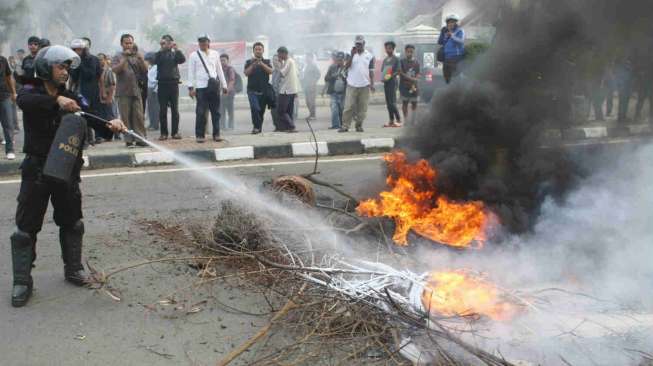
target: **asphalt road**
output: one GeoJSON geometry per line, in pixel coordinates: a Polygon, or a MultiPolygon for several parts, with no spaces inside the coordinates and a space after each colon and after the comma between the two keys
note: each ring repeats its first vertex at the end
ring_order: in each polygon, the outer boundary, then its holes
{"type": "MultiPolygon", "coordinates": [[[[15,177],[0,181],[0,200],[4,209],[0,212],[1,237],[0,242],[0,322],[1,326],[0,365],[204,365],[213,364],[268,322],[269,316],[235,314],[230,308],[237,308],[257,315],[271,311],[261,296],[242,290],[235,281],[224,280],[210,287],[186,288],[197,280],[197,271],[182,263],[165,263],[146,266],[119,274],[111,283],[121,291],[122,301],[116,302],[103,293],[74,287],[64,282],[56,227],[52,221],[50,209],[38,241],[38,257],[34,271],[35,293],[27,307],[16,310],[10,306],[11,266],[9,236],[14,229],[15,198],[19,187],[15,177]],[[157,306],[157,312],[150,307],[174,292],[185,309],[171,310],[172,306],[157,306]],[[186,314],[197,303],[201,312],[186,314]]],[[[110,270],[151,258],[189,255],[188,249],[172,245],[159,237],[148,234],[144,220],[185,223],[200,219],[209,220],[217,205],[213,184],[180,167],[161,169],[137,169],[91,172],[83,179],[84,207],[86,228],[84,257],[99,270],[110,270]]],[[[322,159],[320,168],[323,179],[343,184],[344,189],[358,195],[381,188],[382,164],[377,155],[345,158],[322,159]]],[[[311,172],[312,159],[301,160],[267,161],[228,165],[214,171],[250,178],[247,184],[253,185],[275,176],[311,172]]],[[[257,356],[256,348],[242,356],[239,364],[250,362],[257,356]]]]}

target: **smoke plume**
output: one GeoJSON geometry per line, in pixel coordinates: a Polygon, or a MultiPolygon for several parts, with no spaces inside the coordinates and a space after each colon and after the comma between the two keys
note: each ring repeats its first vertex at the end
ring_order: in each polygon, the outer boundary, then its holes
{"type": "Polygon", "coordinates": [[[409,129],[399,146],[430,162],[439,169],[438,184],[441,192],[455,199],[479,199],[492,206],[505,227],[515,232],[530,230],[546,196],[562,201],[584,171],[565,151],[540,148],[540,137],[545,129],[569,126],[572,119],[572,95],[586,94],[599,85],[608,68],[627,69],[646,59],[643,50],[650,49],[653,19],[653,1],[576,0],[557,2],[534,0],[508,3],[498,0],[485,5],[489,8],[499,8],[496,26],[498,31],[489,50],[465,68],[463,77],[434,96],[430,112],[414,129],[409,129]]]}

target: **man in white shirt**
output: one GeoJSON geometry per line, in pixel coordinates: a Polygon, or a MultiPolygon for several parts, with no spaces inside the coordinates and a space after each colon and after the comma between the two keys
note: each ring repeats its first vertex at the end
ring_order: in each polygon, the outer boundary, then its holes
{"type": "Polygon", "coordinates": [[[366,117],[370,93],[374,91],[374,71],[375,63],[374,56],[365,49],[365,41],[363,35],[357,35],[355,41],[355,46],[352,48],[350,60],[346,63],[346,68],[348,69],[347,86],[343,115],[342,126],[338,132],[348,132],[353,118],[356,122],[356,132],[363,132],[363,123],[366,117]]]}
{"type": "Polygon", "coordinates": [[[217,142],[224,141],[220,136],[220,127],[219,123],[220,119],[219,109],[220,103],[220,93],[227,94],[227,85],[222,67],[220,61],[220,56],[218,52],[210,49],[210,40],[208,36],[203,35],[198,38],[199,50],[191,54],[189,58],[189,75],[188,79],[189,95],[193,98],[197,97],[196,112],[196,141],[202,144],[205,140],[206,123],[207,121],[206,115],[207,109],[210,111],[213,129],[213,140],[217,142]]]}
{"type": "Polygon", "coordinates": [[[297,132],[293,120],[293,108],[295,100],[300,88],[300,84],[297,66],[295,60],[289,57],[287,48],[282,46],[277,51],[278,60],[274,67],[278,69],[281,77],[279,85],[277,107],[279,122],[278,131],[292,133],[297,132]]]}

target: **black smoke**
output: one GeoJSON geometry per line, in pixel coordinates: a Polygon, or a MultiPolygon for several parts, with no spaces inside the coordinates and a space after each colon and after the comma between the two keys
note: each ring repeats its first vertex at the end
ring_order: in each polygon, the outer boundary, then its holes
{"type": "Polygon", "coordinates": [[[496,14],[496,35],[489,50],[465,68],[465,77],[439,92],[434,98],[429,115],[407,131],[399,147],[412,152],[414,157],[425,158],[439,170],[438,185],[441,192],[455,199],[479,199],[491,206],[505,227],[514,232],[526,231],[530,228],[545,197],[549,196],[561,200],[583,173],[583,168],[566,149],[541,149],[541,135],[546,129],[567,127],[572,119],[573,95],[588,94],[603,87],[607,71],[625,70],[635,79],[638,64],[652,64],[653,58],[648,54],[653,47],[653,1],[647,0],[534,0],[506,1],[496,0],[481,2],[496,14]]]}

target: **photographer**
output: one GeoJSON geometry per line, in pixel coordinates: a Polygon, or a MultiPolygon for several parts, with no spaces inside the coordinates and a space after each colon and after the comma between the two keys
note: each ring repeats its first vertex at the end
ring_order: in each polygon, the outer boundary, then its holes
{"type": "Polygon", "coordinates": [[[180,119],[178,107],[179,101],[179,89],[180,75],[178,65],[184,63],[186,59],[183,53],[177,49],[177,45],[169,34],[161,37],[160,43],[161,49],[156,53],[154,63],[157,67],[158,95],[160,111],[159,113],[161,134],[159,140],[168,140],[167,110],[169,106],[171,110],[171,137],[178,140],[182,138],[179,132],[179,119],[180,119]]]}
{"type": "MultiPolygon", "coordinates": [[[[144,116],[142,98],[142,88],[146,88],[148,85],[140,85],[142,80],[146,79],[147,71],[144,59],[142,55],[134,51],[134,39],[132,35],[128,34],[123,34],[120,40],[123,51],[116,55],[112,61],[112,70],[116,75],[117,80],[116,89],[116,97],[121,117],[129,129],[134,131],[141,136],[146,137],[146,132],[144,124],[144,116]]],[[[133,137],[129,135],[125,135],[125,142],[127,147],[133,147],[134,145],[142,147],[147,145],[141,141],[135,141],[133,137]]]]}
{"type": "Polygon", "coordinates": [[[251,113],[253,127],[252,134],[258,134],[262,132],[262,128],[266,107],[274,105],[274,92],[269,82],[270,76],[273,71],[270,60],[263,58],[264,46],[261,42],[256,42],[253,46],[253,57],[245,62],[244,73],[248,78],[247,91],[251,113]]]}

